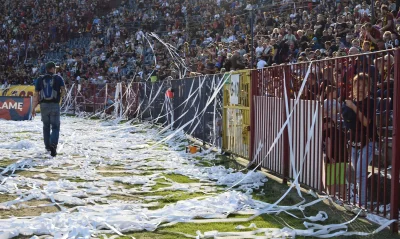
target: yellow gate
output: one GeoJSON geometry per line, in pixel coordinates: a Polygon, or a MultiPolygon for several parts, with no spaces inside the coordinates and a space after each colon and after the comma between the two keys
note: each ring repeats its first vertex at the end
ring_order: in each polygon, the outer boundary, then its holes
{"type": "Polygon", "coordinates": [[[251,102],[250,97],[251,83],[250,70],[240,70],[232,73],[224,86],[223,99],[223,151],[230,153],[249,159],[250,157],[250,107],[251,102]]]}

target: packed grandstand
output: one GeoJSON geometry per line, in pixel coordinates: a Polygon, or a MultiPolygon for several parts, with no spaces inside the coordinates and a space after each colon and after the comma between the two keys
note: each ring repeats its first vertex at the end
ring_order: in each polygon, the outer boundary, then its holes
{"type": "Polygon", "coordinates": [[[272,0],[235,1],[231,0],[126,0],[120,1],[98,0],[59,0],[55,1],[43,0],[29,0],[15,1],[5,0],[0,7],[0,78],[3,88],[13,84],[31,84],[39,75],[44,74],[46,61],[54,61],[59,66],[58,71],[68,84],[81,80],[98,84],[148,80],[152,75],[154,79],[162,80],[169,76],[179,78],[171,53],[166,46],[173,47],[186,64],[187,69],[186,74],[209,74],[247,68],[260,68],[276,64],[300,62],[399,47],[400,17],[399,6],[392,0],[379,1],[374,2],[357,0],[336,1],[332,0],[313,1],[293,0],[278,1],[272,0]],[[251,20],[254,20],[254,47],[251,46],[251,20]],[[250,4],[254,7],[253,15],[245,9],[250,4]],[[159,40],[148,35],[153,32],[160,36],[159,40]],[[254,52],[254,60],[251,59],[251,48],[254,52]]]}
{"type": "MultiPolygon", "coordinates": [[[[398,102],[400,62],[400,21],[399,0],[309,0],[22,0],[4,0],[0,5],[0,96],[4,95],[0,109],[4,112],[2,119],[27,120],[36,112],[31,98],[17,96],[32,96],[35,91],[44,92],[45,81],[38,80],[45,74],[47,65],[64,79],[67,93],[58,107],[60,93],[53,107],[83,119],[63,118],[66,124],[59,158],[63,159],[79,153],[84,166],[81,171],[66,169],[67,179],[87,180],[87,174],[92,178],[86,167],[92,159],[88,155],[102,156],[112,153],[110,165],[116,160],[123,161],[118,166],[128,166],[142,162],[147,164],[147,151],[175,138],[179,139],[184,132],[225,152],[235,154],[249,160],[248,168],[254,167],[245,177],[227,175],[226,185],[231,189],[240,183],[253,185],[258,190],[264,182],[253,172],[261,166],[280,176],[283,180],[292,179],[301,198],[300,184],[331,196],[335,203],[348,206],[347,210],[359,215],[368,216],[362,208],[389,219],[384,225],[398,221],[397,164],[400,151],[396,149],[399,119],[398,102]],[[153,138],[153,131],[141,130],[127,133],[121,129],[137,119],[144,120],[148,126],[158,124],[166,127],[153,138]],[[122,147],[131,155],[132,144],[139,161],[128,161],[124,151],[113,152],[122,147]],[[92,144],[99,135],[105,147],[92,144]],[[140,144],[149,136],[148,147],[140,144]],[[87,118],[102,120],[99,125],[87,118]],[[117,140],[111,144],[107,134],[117,140]],[[88,125],[96,130],[86,130],[88,125]],[[238,71],[242,69],[263,69],[238,71]],[[126,138],[134,140],[121,142],[126,138]]],[[[36,119],[21,124],[10,121],[0,125],[8,135],[35,133],[21,142],[22,136],[9,137],[12,143],[3,142],[4,155],[14,155],[14,149],[40,149],[38,128],[32,127],[36,119]]],[[[170,166],[157,158],[170,156],[156,150],[145,171],[170,166]]],[[[133,221],[130,217],[120,220],[122,214],[118,214],[118,220],[109,223],[122,232],[133,230],[125,221],[133,221]]],[[[171,173],[191,176],[195,170],[183,160],[171,173]]],[[[12,219],[2,219],[7,230],[21,232],[27,224],[19,217],[17,230],[12,219]]],[[[64,226],[69,229],[81,224],[82,214],[68,214],[61,222],[76,223],[64,226]]],[[[183,145],[183,141],[169,146],[186,150],[184,156],[201,151],[199,146],[183,145]]],[[[45,221],[42,234],[56,234],[50,220],[37,217],[31,224],[45,221]]],[[[87,228],[99,232],[98,221],[109,216],[101,211],[87,228]]],[[[165,210],[150,229],[155,231],[166,216],[175,215],[165,210]]],[[[6,167],[3,174],[26,166],[23,160],[6,167]]],[[[267,204],[266,212],[288,210],[286,206],[267,204]]],[[[324,225],[318,235],[324,237],[331,233],[330,225],[324,225]]],[[[326,217],[319,213],[306,219],[324,221],[326,217]]],[[[210,170],[208,174],[213,181],[223,174],[210,170]]],[[[107,186],[119,181],[134,184],[141,181],[122,181],[114,177],[107,186]]],[[[86,205],[84,201],[72,201],[71,205],[86,205]]],[[[144,222],[136,230],[149,230],[144,222]]],[[[251,187],[243,187],[248,194],[255,193],[251,187]]],[[[199,171],[198,178],[208,180],[204,173],[199,171]]],[[[143,186],[154,187],[154,178],[143,186]]],[[[10,191],[19,188],[7,181],[10,191]]],[[[57,144],[50,147],[51,156],[57,148],[57,144]]],[[[300,209],[303,205],[297,204],[290,209],[300,209]]],[[[192,213],[188,217],[197,219],[198,214],[192,213]]],[[[58,162],[50,159],[51,168],[58,162]]],[[[133,216],[143,213],[138,209],[133,216]]],[[[113,205],[114,201],[102,201],[113,205]]],[[[399,231],[394,225],[392,231],[399,231]]]]}

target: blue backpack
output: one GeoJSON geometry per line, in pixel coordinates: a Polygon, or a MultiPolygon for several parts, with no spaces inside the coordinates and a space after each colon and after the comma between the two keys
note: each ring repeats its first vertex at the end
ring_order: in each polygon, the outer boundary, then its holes
{"type": "Polygon", "coordinates": [[[45,75],[39,79],[41,87],[40,96],[41,101],[48,102],[58,102],[58,95],[59,89],[58,82],[55,78],[56,75],[50,76],[52,75],[45,75]]]}

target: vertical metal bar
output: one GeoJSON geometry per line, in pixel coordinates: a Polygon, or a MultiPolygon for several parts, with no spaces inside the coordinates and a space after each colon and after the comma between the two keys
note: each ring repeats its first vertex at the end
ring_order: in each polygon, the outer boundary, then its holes
{"type": "MultiPolygon", "coordinates": [[[[302,110],[304,105],[302,100],[300,100],[298,106],[297,104],[296,114],[293,115],[293,122],[294,127],[292,127],[296,129],[296,136],[294,139],[295,144],[294,145],[295,155],[296,155],[295,159],[295,163],[296,169],[299,169],[300,162],[299,161],[301,153],[301,149],[302,145],[300,145],[300,142],[304,142],[300,139],[301,135],[302,127],[300,127],[300,123],[302,118],[301,116],[303,115],[303,110],[302,110]]],[[[304,80],[303,75],[303,69],[301,69],[305,66],[301,64],[294,65],[295,76],[298,78],[294,78],[292,82],[297,81],[297,85],[301,85],[301,83],[298,79],[304,80]]],[[[302,97],[299,95],[299,91],[295,93],[298,97],[302,97]]],[[[299,88],[295,90],[299,90],[299,88]]]]}
{"type": "MultiPolygon", "coordinates": [[[[338,112],[337,111],[337,106],[339,103],[338,97],[339,95],[338,93],[340,89],[340,87],[333,82],[329,85],[331,85],[336,88],[335,93],[336,91],[336,97],[333,97],[333,93],[334,92],[330,93],[332,98],[331,102],[328,101],[331,105],[332,106],[329,110],[328,114],[333,118],[335,119],[333,127],[332,138],[333,136],[335,140],[333,148],[335,163],[335,168],[337,162],[340,166],[343,162],[342,161],[342,150],[344,153],[346,149],[342,147],[342,139],[341,141],[342,132],[341,123],[337,117],[338,113],[340,113],[341,106],[338,112]],[[333,105],[333,100],[337,101],[335,105],[333,105]],[[335,111],[332,110],[334,106],[335,107],[335,111]],[[335,112],[336,116],[332,114],[335,112]]],[[[340,194],[343,192],[339,189],[344,186],[340,184],[341,182],[339,181],[339,188],[338,199],[342,198],[344,196],[340,194]]],[[[329,76],[333,78],[334,77],[333,73],[333,69],[329,68],[328,74],[328,78],[329,76]],[[332,74],[332,76],[329,75],[332,74]]],[[[329,61],[327,65],[329,66],[334,65],[333,61],[329,60],[329,61]],[[330,61],[331,63],[330,65],[329,63],[330,61]]],[[[334,189],[334,193],[336,193],[336,176],[335,178],[334,189]]],[[[342,175],[342,173],[340,170],[340,175],[342,175]]],[[[344,195],[346,194],[344,191],[344,195]]],[[[340,169],[341,171],[341,166],[340,169]]]]}
{"type": "MultiPolygon", "coordinates": [[[[271,115],[270,117],[272,124],[268,126],[273,133],[274,131],[274,135],[276,131],[272,129],[274,125],[280,125],[282,122],[282,111],[281,113],[282,107],[280,99],[280,87],[282,83],[279,79],[277,73],[280,69],[280,67],[276,67],[274,68],[273,68],[271,73],[272,75],[271,80],[272,84],[272,88],[274,92],[272,101],[269,104],[271,109],[272,108],[276,110],[274,111],[279,112],[279,113],[275,115],[271,115]]],[[[277,144],[278,147],[274,150],[273,150],[271,155],[269,157],[270,165],[273,166],[274,170],[280,174],[281,175],[283,175],[283,163],[279,162],[282,148],[280,148],[284,145],[277,144]]],[[[270,144],[272,145],[274,136],[270,137],[269,135],[270,144]]]]}
{"type": "MultiPolygon", "coordinates": [[[[270,68],[268,68],[260,71],[258,77],[258,84],[262,88],[257,92],[257,96],[261,96],[268,95],[269,78],[272,74],[269,74],[270,68]]],[[[262,128],[263,127],[259,124],[258,123],[257,133],[259,136],[259,140],[261,140],[264,142],[264,146],[261,151],[261,155],[260,160],[264,160],[265,161],[261,163],[263,167],[267,168],[271,170],[271,167],[268,167],[268,157],[264,157],[266,156],[266,149],[270,147],[269,139],[268,135],[265,131],[259,132],[262,128]]],[[[265,101],[263,98],[259,97],[258,99],[258,103],[259,107],[263,107],[258,109],[259,115],[258,113],[258,117],[263,117],[263,111],[268,109],[264,106],[264,102],[268,102],[269,98],[267,96],[265,101]]],[[[271,124],[270,118],[272,114],[268,114],[268,116],[264,116],[267,126],[271,124]]]]}
{"type": "Polygon", "coordinates": [[[384,196],[383,194],[384,200],[383,199],[384,205],[384,215],[386,218],[387,211],[386,206],[389,199],[386,197],[388,188],[387,187],[387,178],[388,158],[388,145],[389,137],[388,133],[389,129],[389,125],[388,121],[389,117],[389,112],[390,108],[389,105],[390,95],[389,93],[391,89],[390,88],[391,65],[390,56],[390,52],[387,52],[387,56],[388,58],[386,62],[385,60],[386,67],[387,65],[387,70],[386,85],[384,93],[385,99],[386,97],[385,104],[386,102],[385,109],[386,109],[385,114],[385,124],[386,128],[385,133],[385,138],[384,169],[384,196]],[[385,95],[385,91],[387,92],[385,95]]]}
{"type": "MultiPolygon", "coordinates": [[[[208,113],[207,109],[205,109],[206,105],[206,104],[205,100],[207,99],[206,95],[207,87],[207,83],[210,83],[209,77],[207,76],[206,75],[205,85],[201,88],[202,91],[201,95],[205,97],[202,97],[201,100],[201,108],[204,109],[204,112],[201,117],[202,117],[201,121],[202,127],[201,125],[202,131],[202,145],[205,146],[206,142],[206,117],[208,113]]],[[[174,127],[172,122],[171,123],[172,125],[170,126],[174,127]]],[[[172,114],[174,113],[172,110],[172,114]]]]}
{"type": "MultiPolygon", "coordinates": [[[[294,158],[294,159],[296,158],[295,151],[296,139],[296,135],[295,131],[297,127],[296,126],[295,122],[296,118],[295,116],[296,114],[296,110],[294,109],[294,113],[292,116],[291,122],[292,134],[292,146],[291,150],[293,150],[294,158]]],[[[290,75],[287,76],[287,79],[290,79],[291,90],[289,92],[293,91],[294,94],[294,91],[293,85],[296,81],[296,78],[292,78],[291,75],[294,73],[290,72],[290,75]]],[[[293,109],[294,107],[294,105],[292,99],[292,95],[291,93],[289,98],[288,96],[288,104],[290,105],[290,109],[293,109]]],[[[290,65],[289,67],[291,67],[290,65]]],[[[290,68],[289,70],[291,70],[290,68]]]]}
{"type": "MultiPolygon", "coordinates": [[[[224,85],[222,89],[223,90],[223,94],[222,111],[222,150],[226,150],[227,148],[227,130],[228,130],[227,126],[228,122],[227,118],[227,114],[226,110],[227,110],[226,106],[227,102],[228,92],[226,92],[226,85],[224,85]]],[[[225,75],[224,77],[226,77],[225,75]]]]}
{"type": "MultiPolygon", "coordinates": [[[[272,128],[273,130],[274,121],[277,117],[278,114],[266,114],[266,112],[277,112],[275,111],[271,111],[271,108],[276,107],[274,104],[272,96],[270,99],[267,95],[266,100],[261,100],[261,104],[262,108],[260,116],[266,118],[267,120],[267,125],[263,125],[259,128],[264,131],[261,133],[263,139],[266,139],[265,145],[263,148],[263,160],[266,155],[267,154],[268,150],[272,144],[271,139],[274,136],[272,128]]],[[[266,162],[263,162],[263,165],[272,171],[280,173],[278,169],[276,168],[276,164],[272,161],[270,160],[272,155],[276,151],[272,151],[269,156],[265,158],[266,162]]],[[[267,81],[267,85],[273,83],[273,80],[269,78],[265,79],[262,79],[267,81]]]]}
{"type": "MultiPolygon", "coordinates": [[[[394,85],[393,92],[394,92],[393,99],[394,103],[393,112],[393,144],[394,146],[392,152],[392,164],[391,193],[391,197],[390,218],[393,219],[399,220],[399,179],[400,159],[399,161],[400,153],[400,147],[396,147],[396,145],[400,145],[400,91],[400,72],[399,67],[395,67],[394,85]]],[[[395,58],[394,65],[397,66],[400,64],[400,49],[398,48],[395,52],[395,58]]],[[[397,221],[391,225],[392,233],[398,234],[399,227],[399,222],[397,221]]]]}
{"type": "Polygon", "coordinates": [[[77,92],[77,88],[78,86],[76,82],[74,85],[74,92],[73,103],[74,117],[76,113],[76,102],[77,92]]]}
{"type": "MultiPolygon", "coordinates": [[[[93,83],[91,86],[93,97],[93,113],[96,113],[96,91],[95,86],[93,83]]],[[[120,99],[121,101],[122,104],[122,99],[120,99]]]]}
{"type": "MultiPolygon", "coordinates": [[[[259,73],[257,70],[251,70],[250,73],[251,80],[250,87],[250,113],[250,148],[249,159],[250,163],[253,159],[253,156],[255,152],[254,150],[255,138],[255,133],[254,129],[255,125],[255,119],[254,98],[256,91],[255,87],[257,86],[257,82],[259,73]]],[[[263,68],[262,70],[259,71],[263,71],[263,68]]]]}
{"type": "MultiPolygon", "coordinates": [[[[357,188],[358,202],[356,201],[356,197],[354,197],[355,204],[357,204],[358,204],[358,207],[362,207],[362,197],[361,192],[362,190],[366,190],[366,188],[363,188],[362,175],[363,166],[366,167],[363,163],[363,155],[362,150],[363,148],[362,144],[363,140],[366,140],[363,134],[363,122],[361,121],[362,122],[356,124],[355,138],[356,146],[355,148],[356,152],[360,151],[359,156],[358,153],[356,154],[356,158],[352,159],[356,162],[355,165],[355,171],[356,169],[355,177],[355,181],[357,184],[357,173],[359,177],[358,181],[359,187],[357,188]],[[358,142],[360,142],[360,146],[358,146],[358,142]],[[357,172],[358,167],[359,168],[359,172],[357,172]],[[360,160],[357,159],[360,158],[360,160]],[[359,163],[359,167],[358,166],[359,163]]],[[[364,99],[362,99],[361,104],[359,100],[360,92],[360,78],[358,78],[357,85],[356,84],[357,90],[357,94],[355,97],[353,91],[353,98],[356,97],[356,104],[357,108],[356,113],[356,121],[360,121],[359,118],[359,114],[363,115],[365,114],[364,107],[364,99]]],[[[365,86],[365,79],[363,79],[363,83],[365,86]]],[[[351,78],[353,83],[354,83],[354,78],[351,78]]],[[[364,93],[365,95],[365,91],[363,88],[364,93]]],[[[366,144],[364,147],[367,147],[366,144]]]]}
{"type": "MultiPolygon", "coordinates": [[[[365,135],[365,139],[363,139],[367,142],[365,146],[363,147],[367,147],[367,152],[366,156],[367,158],[365,159],[366,165],[365,164],[366,171],[365,186],[366,184],[365,193],[365,199],[364,197],[365,202],[365,206],[366,210],[368,208],[367,204],[368,200],[367,194],[368,196],[368,176],[369,160],[368,156],[370,152],[369,151],[369,146],[370,140],[369,133],[369,124],[368,124],[365,130],[366,130],[365,135]]],[[[369,119],[370,119],[370,115],[374,116],[374,112],[370,112],[371,102],[370,97],[371,99],[371,88],[372,80],[371,76],[367,75],[369,76],[368,81],[369,92],[365,92],[368,94],[367,108],[367,112],[363,112],[363,115],[369,119]]],[[[365,109],[364,105],[362,105],[363,109],[365,109]]],[[[363,100],[363,104],[366,104],[365,103],[363,100]]],[[[364,84],[364,89],[365,87],[365,82],[364,84]]],[[[372,170],[372,174],[374,173],[372,170]]],[[[364,71],[363,71],[364,73],[366,72],[364,71]]],[[[362,130],[364,128],[363,126],[362,130]]],[[[363,132],[362,135],[364,135],[363,132]]],[[[372,156],[373,158],[373,153],[372,156]]]]}
{"type": "MultiPolygon", "coordinates": [[[[311,129],[310,125],[311,127],[312,118],[314,111],[313,103],[315,102],[316,98],[316,93],[317,85],[319,84],[313,84],[311,87],[311,92],[309,101],[307,102],[309,106],[308,120],[306,124],[306,133],[307,131],[306,140],[303,142],[307,142],[309,136],[311,136],[307,134],[312,134],[315,132],[310,132],[311,129]]],[[[308,181],[310,173],[309,170],[311,162],[314,156],[314,148],[313,141],[311,141],[309,147],[308,157],[305,159],[303,167],[303,178],[302,183],[307,184],[309,180],[308,181]]],[[[312,71],[310,72],[314,72],[314,78],[317,82],[316,62],[312,66],[312,71]]]]}
{"type": "Polygon", "coordinates": [[[108,97],[108,84],[106,84],[105,87],[105,100],[104,105],[105,103],[104,109],[108,108],[107,107],[108,97]]]}
{"type": "MultiPolygon", "coordinates": [[[[283,135],[283,183],[286,184],[289,177],[290,164],[289,155],[290,148],[289,148],[288,127],[285,127],[285,129],[283,135]]],[[[286,94],[288,98],[290,97],[289,86],[290,85],[286,82],[289,82],[290,76],[290,66],[286,65],[281,67],[284,72],[285,70],[286,76],[287,78],[285,82],[281,83],[286,85],[286,91],[285,91],[283,86],[281,87],[282,95],[281,99],[282,103],[282,120],[284,123],[287,119],[285,105],[283,102],[285,96],[282,94],[286,94]]]]}
{"type": "MultiPolygon", "coordinates": [[[[338,137],[336,128],[330,126],[329,131],[330,129],[330,133],[331,145],[331,151],[333,158],[334,159],[329,162],[331,163],[330,168],[330,177],[331,175],[330,182],[332,178],[332,165],[334,168],[334,173],[333,171],[334,179],[332,183],[331,181],[331,189],[333,184],[332,194],[334,198],[336,195],[337,182],[336,177],[336,166],[338,162],[340,166],[340,158],[338,161],[338,157],[337,148],[339,148],[339,152],[341,148],[342,147],[337,147],[339,146],[338,142],[341,140],[338,137]]],[[[333,121],[334,117],[337,120],[333,115],[333,107],[337,107],[333,103],[334,100],[337,100],[337,97],[333,98],[333,91],[329,93],[331,98],[327,100],[329,105],[331,106],[329,110],[328,115],[330,115],[330,122],[334,123],[333,121]]],[[[340,90],[338,86],[336,91],[340,90]]],[[[338,197],[340,198],[340,189],[338,197]]],[[[335,111],[336,113],[336,108],[335,111]]]]}
{"type": "MultiPolygon", "coordinates": [[[[374,116],[373,123],[373,139],[372,137],[373,144],[372,151],[373,149],[372,156],[373,154],[372,163],[372,172],[376,172],[375,171],[375,164],[376,166],[375,158],[376,140],[378,139],[377,134],[377,129],[376,131],[377,127],[378,129],[376,112],[377,110],[377,85],[376,87],[378,77],[377,72],[377,70],[374,71],[374,75],[372,75],[370,70],[372,63],[371,64],[371,59],[373,55],[368,55],[367,58],[368,70],[367,70],[369,77],[370,75],[372,85],[371,88],[373,91],[374,105],[373,118],[374,116]]],[[[374,192],[375,184],[371,183],[370,197],[370,201],[373,201],[374,197],[374,192]]],[[[374,182],[375,178],[375,174],[373,173],[371,175],[371,182],[374,182]]],[[[372,213],[374,207],[373,203],[372,202],[369,209],[372,213]]],[[[379,158],[378,161],[379,163],[379,158]]],[[[379,206],[378,209],[379,211],[379,206]]]]}
{"type": "MultiPolygon", "coordinates": [[[[268,110],[271,104],[272,97],[273,93],[270,92],[273,87],[273,79],[272,68],[266,68],[268,69],[262,71],[262,73],[261,77],[263,85],[263,89],[266,90],[266,101],[262,100],[261,103],[262,101],[263,110],[268,110]],[[264,103],[265,101],[266,106],[265,108],[264,103]],[[271,95],[271,97],[268,96],[271,95]]],[[[265,145],[262,150],[263,160],[266,155],[267,150],[270,146],[270,134],[264,132],[260,134],[263,140],[264,139],[265,141],[265,145]]],[[[271,162],[268,157],[266,157],[264,163],[263,161],[263,165],[269,169],[275,172],[279,172],[278,171],[273,169],[270,164],[271,162]]],[[[276,115],[270,114],[264,117],[267,119],[267,124],[269,124],[265,127],[269,127],[272,123],[271,118],[272,117],[276,115]]],[[[263,92],[259,92],[259,96],[264,95],[263,92]]]]}
{"type": "MultiPolygon", "coordinates": [[[[310,102],[312,99],[313,88],[314,86],[309,84],[311,83],[310,78],[316,76],[312,74],[314,72],[313,68],[315,65],[313,64],[310,69],[311,71],[308,77],[305,90],[307,95],[304,100],[305,108],[304,120],[302,122],[300,118],[300,122],[303,124],[300,126],[303,130],[303,137],[300,142],[304,142],[302,146],[303,150],[304,154],[306,150],[305,146],[307,141],[308,133],[308,127],[304,126],[308,126],[310,115],[310,102]]],[[[305,156],[305,159],[302,166],[301,161],[300,157],[299,160],[300,167],[299,168],[303,167],[303,169],[301,173],[301,176],[299,176],[299,182],[302,183],[302,179],[304,179],[306,174],[305,175],[306,170],[304,170],[305,165],[311,155],[311,150],[309,150],[307,156],[303,155],[305,156]]],[[[305,66],[303,62],[302,66],[303,70],[305,70],[305,66]]]]}
{"type": "MultiPolygon", "coordinates": [[[[321,168],[323,164],[322,165],[321,160],[317,160],[321,158],[322,154],[322,150],[323,149],[318,146],[322,146],[322,134],[320,134],[320,130],[321,130],[320,126],[321,122],[319,117],[321,113],[322,112],[318,111],[319,115],[318,115],[316,120],[317,120],[314,130],[314,139],[313,141],[316,149],[316,157],[315,157],[317,164],[317,169],[321,168]]],[[[313,106],[314,110],[319,110],[321,102],[320,103],[321,99],[320,97],[322,94],[322,90],[319,84],[318,85],[317,92],[317,96],[314,107],[313,106]]],[[[318,179],[320,178],[319,174],[319,170],[315,170],[317,171],[316,175],[314,175],[312,179],[313,183],[313,188],[317,189],[315,190],[320,190],[318,179]]],[[[322,79],[320,79],[321,75],[321,70],[323,66],[323,62],[317,62],[318,68],[318,73],[317,71],[318,76],[318,80],[321,80],[322,83],[322,79]]],[[[311,162],[315,162],[313,159],[311,162]]]]}
{"type": "MultiPolygon", "coordinates": [[[[383,113],[382,115],[383,107],[382,101],[383,95],[382,96],[383,92],[384,92],[382,86],[386,86],[384,84],[385,79],[384,68],[385,64],[384,59],[384,53],[379,53],[375,55],[377,60],[378,58],[379,59],[380,56],[380,60],[378,60],[377,61],[378,65],[378,71],[380,69],[382,73],[381,78],[381,85],[380,92],[381,90],[380,98],[381,96],[380,111],[380,116],[379,114],[380,120],[379,134],[380,138],[379,141],[378,172],[381,172],[381,163],[383,159],[384,161],[383,154],[383,146],[382,135],[383,130],[382,132],[383,113]],[[380,63],[380,67],[379,66],[380,63]]],[[[377,197],[376,202],[377,200],[377,207],[376,205],[377,210],[377,214],[379,214],[380,202],[381,198],[380,197],[380,191],[383,189],[380,187],[381,183],[381,178],[378,174],[377,179],[377,184],[379,188],[379,190],[377,190],[377,197]]],[[[385,213],[385,208],[384,211],[385,213]]]]}
{"type": "MultiPolygon", "coordinates": [[[[314,132],[310,132],[311,127],[310,126],[311,120],[312,122],[313,107],[313,103],[315,99],[315,90],[316,88],[314,83],[310,88],[311,91],[309,97],[310,97],[308,101],[307,102],[308,107],[309,110],[307,115],[308,121],[307,119],[304,129],[305,127],[307,133],[305,136],[305,141],[306,143],[309,136],[308,134],[312,134],[314,132]]],[[[304,161],[303,163],[303,167],[302,178],[301,183],[307,184],[309,172],[310,162],[314,155],[313,144],[311,140],[309,147],[308,155],[304,161]]],[[[311,68],[311,72],[314,72],[314,79],[317,80],[316,75],[316,64],[314,63],[311,68]]]]}
{"type": "MultiPolygon", "coordinates": [[[[141,92],[142,93],[140,89],[141,89],[142,85],[141,83],[137,82],[136,83],[136,93],[137,91],[136,98],[136,102],[135,113],[136,111],[138,115],[139,113],[139,108],[141,96],[141,92]]],[[[222,145],[221,146],[222,148],[222,145]]]]}
{"type": "MultiPolygon", "coordinates": [[[[280,105],[280,86],[281,82],[276,80],[278,78],[276,73],[279,69],[279,67],[274,67],[271,71],[271,76],[270,80],[272,84],[273,94],[273,98],[271,103],[270,101],[270,105],[272,105],[275,110],[275,112],[280,112],[274,116],[272,115],[270,116],[271,122],[274,122],[268,127],[272,128],[273,126],[274,125],[282,123],[281,120],[282,112],[279,111],[282,110],[282,105],[280,105]]],[[[275,171],[280,173],[278,174],[283,175],[283,163],[278,163],[279,158],[277,157],[280,155],[275,155],[280,153],[282,145],[278,144],[277,145],[277,149],[273,151],[271,155],[269,157],[271,166],[273,165],[275,171]],[[274,159],[278,159],[278,160],[274,160],[274,159]]],[[[273,137],[269,136],[270,143],[271,145],[273,141],[273,137]]]]}
{"type": "MultiPolygon", "coordinates": [[[[260,96],[262,96],[262,92],[260,90],[258,95],[258,108],[259,107],[257,110],[259,112],[258,116],[258,120],[259,122],[263,122],[262,119],[265,119],[264,123],[259,123],[258,124],[257,132],[259,136],[259,141],[260,139],[264,143],[264,147],[262,149],[260,154],[261,154],[260,160],[264,160],[261,164],[266,168],[272,171],[272,167],[269,165],[269,161],[270,162],[266,156],[265,158],[267,150],[270,146],[269,131],[263,130],[263,128],[267,128],[268,130],[268,126],[271,125],[271,116],[272,114],[265,115],[264,111],[268,111],[269,102],[269,98],[265,97],[266,98],[264,101],[264,97],[259,97],[260,96]]],[[[265,78],[265,73],[264,75],[265,70],[260,71],[262,72],[261,77],[259,74],[259,78],[260,76],[262,82],[268,81],[268,75],[266,79],[265,78]]],[[[258,83],[260,83],[260,77],[259,79],[258,83]]],[[[256,142],[257,146],[258,148],[258,142],[256,142]]]]}
{"type": "MultiPolygon", "coordinates": [[[[323,132],[322,139],[324,143],[325,141],[325,161],[323,164],[326,168],[328,164],[328,146],[329,148],[328,141],[328,129],[325,128],[329,125],[328,124],[327,120],[324,119],[327,118],[332,118],[332,114],[333,106],[329,111],[329,107],[327,110],[327,115],[325,115],[325,99],[329,105],[330,101],[329,103],[329,97],[331,93],[327,93],[326,94],[325,89],[327,85],[333,85],[328,82],[327,83],[327,84],[323,86],[324,88],[322,89],[323,93],[321,94],[321,98],[320,98],[322,105],[321,110],[322,108],[322,114],[323,118],[322,125],[323,132]]],[[[327,184],[328,174],[328,170],[325,174],[325,181],[323,180],[322,176],[323,174],[321,173],[319,178],[321,178],[321,185],[325,186],[325,191],[328,195],[331,193],[327,184]],[[326,183],[324,184],[322,183],[324,182],[326,183]]],[[[325,77],[329,69],[324,67],[323,70],[323,81],[327,81],[329,78],[325,77]]],[[[332,134],[332,130],[333,129],[329,128],[329,133],[332,134]]]]}

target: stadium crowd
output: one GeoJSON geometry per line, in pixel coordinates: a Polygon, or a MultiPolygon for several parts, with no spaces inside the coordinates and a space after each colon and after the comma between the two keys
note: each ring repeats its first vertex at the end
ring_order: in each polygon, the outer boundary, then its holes
{"type": "Polygon", "coordinates": [[[5,0],[0,5],[0,79],[9,84],[32,84],[32,80],[39,74],[44,72],[44,66],[43,62],[47,52],[61,49],[62,43],[79,36],[79,32],[88,27],[91,28],[92,23],[96,18],[95,14],[109,5],[110,0],[59,0],[55,1],[45,0],[25,0],[17,1],[5,0]]]}
{"type": "MultiPolygon", "coordinates": [[[[249,68],[263,68],[268,66],[317,60],[378,51],[400,47],[400,7],[392,0],[313,0],[309,1],[297,0],[129,0],[21,0],[17,1],[5,0],[0,6],[0,78],[2,89],[11,84],[32,84],[35,79],[44,74],[46,62],[53,61],[58,65],[57,71],[69,85],[75,82],[100,84],[122,82],[173,79],[194,75],[211,74],[249,68]],[[254,10],[249,9],[250,4],[254,10]]],[[[361,127],[356,119],[357,106],[347,98],[365,100],[369,96],[382,99],[392,111],[394,71],[394,57],[388,53],[378,55],[361,56],[357,58],[349,58],[336,65],[323,65],[328,62],[316,63],[307,80],[308,84],[302,98],[323,102],[325,122],[323,126],[326,156],[329,160],[342,162],[351,152],[344,151],[340,156],[335,149],[346,148],[347,141],[340,137],[348,129],[355,131],[361,127]],[[340,122],[347,115],[352,115],[352,124],[344,130],[340,122]],[[334,110],[343,102],[351,109],[340,114],[340,110],[334,110]],[[364,86],[351,89],[358,82],[364,86]]],[[[362,136],[362,142],[354,136],[354,155],[358,155],[355,147],[370,147],[369,152],[373,152],[373,142],[377,137],[372,129],[383,125],[373,125],[374,101],[363,105],[373,107],[362,111],[370,117],[365,119],[365,127],[371,129],[353,133],[362,136]]],[[[284,75],[276,73],[275,69],[266,69],[268,83],[261,93],[282,98],[283,92],[275,87],[273,76],[281,83],[284,75]]],[[[304,78],[306,71],[298,65],[291,67],[292,74],[299,79],[298,86],[304,78]]],[[[362,185],[360,204],[365,204],[366,185],[362,185]]],[[[290,92],[296,93],[296,84],[292,81],[290,92]]],[[[86,91],[86,98],[94,97],[91,91],[86,91]]],[[[366,168],[359,177],[365,179],[366,168]]],[[[369,155],[368,160],[369,165],[373,157],[369,155]]],[[[358,157],[351,155],[353,161],[358,157]]],[[[379,109],[383,110],[383,102],[379,109]]]]}
{"type": "Polygon", "coordinates": [[[56,0],[32,0],[14,1],[6,0],[0,7],[0,68],[0,80],[5,84],[31,84],[35,78],[44,73],[44,65],[46,61],[54,61],[59,65],[58,71],[68,83],[83,80],[96,83],[115,82],[134,80],[162,80],[170,76],[177,79],[181,66],[176,64],[178,58],[182,58],[187,68],[186,74],[209,74],[225,71],[255,67],[259,68],[287,62],[298,62],[399,47],[400,15],[393,0],[376,1],[372,10],[371,2],[360,0],[335,1],[327,0],[306,2],[301,0],[272,1],[258,0],[249,1],[219,0],[128,0],[116,1],[120,5],[107,11],[111,6],[109,1],[101,0],[56,0]],[[255,8],[253,15],[244,8],[250,3],[255,8]],[[252,48],[251,39],[251,23],[253,19],[254,43],[252,48]],[[158,33],[162,42],[148,35],[152,32],[158,33]],[[251,49],[254,49],[255,61],[251,61],[251,49]],[[102,15],[101,8],[105,8],[102,15]]]}

